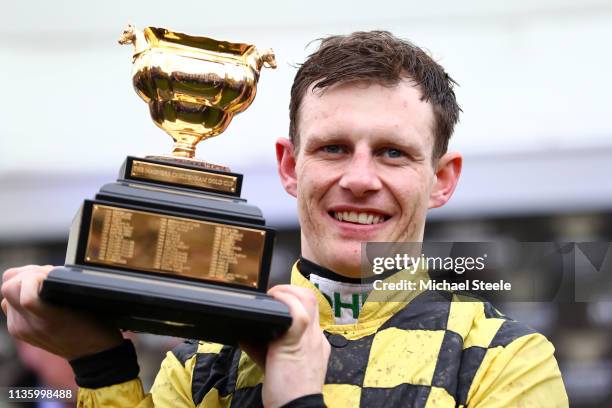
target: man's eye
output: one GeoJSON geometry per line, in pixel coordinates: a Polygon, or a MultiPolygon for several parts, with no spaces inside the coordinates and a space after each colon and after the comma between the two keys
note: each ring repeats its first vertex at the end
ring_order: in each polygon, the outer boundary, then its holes
{"type": "Polygon", "coordinates": [[[383,155],[389,158],[400,158],[405,156],[405,155],[402,151],[397,149],[390,148],[388,149],[384,149],[382,152],[383,155]]]}
{"type": "Polygon", "coordinates": [[[322,150],[326,153],[336,154],[341,153],[345,150],[344,149],[342,146],[338,145],[327,145],[322,148],[322,150]]]}

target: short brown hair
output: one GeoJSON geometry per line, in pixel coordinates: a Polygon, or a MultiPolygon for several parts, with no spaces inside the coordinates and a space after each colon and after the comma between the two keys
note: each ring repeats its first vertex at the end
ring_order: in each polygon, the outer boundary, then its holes
{"type": "Polygon", "coordinates": [[[420,48],[407,41],[398,38],[386,31],[372,31],[368,32],[355,32],[349,35],[338,35],[320,39],[321,43],[319,49],[308,57],[298,70],[291,89],[290,110],[290,124],[289,135],[297,150],[299,145],[298,124],[298,115],[300,106],[307,89],[315,82],[313,89],[324,89],[334,84],[353,81],[370,81],[391,86],[395,85],[404,78],[408,78],[415,82],[422,93],[422,100],[432,103],[434,115],[434,132],[435,140],[433,152],[434,159],[441,157],[447,150],[449,140],[459,119],[460,108],[456,101],[453,86],[456,82],[445,72],[443,68],[420,48]]]}

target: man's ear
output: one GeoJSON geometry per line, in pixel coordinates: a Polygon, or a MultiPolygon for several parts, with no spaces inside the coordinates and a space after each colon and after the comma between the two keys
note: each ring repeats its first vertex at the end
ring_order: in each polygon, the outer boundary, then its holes
{"type": "Polygon", "coordinates": [[[435,179],[432,190],[429,197],[429,208],[437,208],[443,206],[451,197],[457,185],[460,175],[462,167],[462,157],[459,153],[453,152],[448,152],[439,159],[435,171],[435,179]]]}
{"type": "Polygon", "coordinates": [[[279,138],[276,143],[276,151],[278,170],[282,184],[286,191],[292,196],[297,197],[297,178],[295,169],[296,165],[296,160],[293,143],[288,138],[279,138]]]}

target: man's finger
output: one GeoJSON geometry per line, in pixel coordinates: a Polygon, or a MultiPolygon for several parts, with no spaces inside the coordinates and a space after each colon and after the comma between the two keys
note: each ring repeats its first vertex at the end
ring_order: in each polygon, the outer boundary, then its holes
{"type": "Polygon", "coordinates": [[[10,305],[16,308],[20,308],[19,302],[19,298],[21,289],[21,280],[19,276],[15,276],[15,277],[3,283],[1,287],[1,293],[5,300],[7,300],[10,305]]]}
{"type": "Polygon", "coordinates": [[[268,295],[277,292],[281,292],[288,293],[292,294],[297,297],[305,303],[316,304],[316,297],[315,293],[310,289],[296,286],[288,285],[277,285],[272,288],[268,291],[268,295]]]}
{"type": "Polygon", "coordinates": [[[6,299],[2,299],[1,303],[1,307],[3,312],[5,315],[6,317],[8,314],[8,301],[6,299]]]}
{"type": "Polygon", "coordinates": [[[283,291],[275,291],[273,292],[269,292],[271,296],[287,305],[289,309],[292,319],[292,323],[287,333],[294,336],[300,337],[304,332],[312,320],[301,301],[295,294],[283,291]]]}
{"type": "Polygon", "coordinates": [[[43,309],[43,305],[39,297],[40,288],[44,279],[46,278],[47,274],[38,272],[23,277],[22,280],[19,300],[21,307],[35,314],[43,309]]]}
{"type": "Polygon", "coordinates": [[[11,268],[4,271],[2,275],[2,283],[6,282],[11,279],[15,276],[24,271],[26,267],[21,267],[17,268],[11,268]]]}
{"type": "Polygon", "coordinates": [[[47,274],[55,267],[51,265],[37,266],[39,265],[28,265],[23,267],[13,268],[7,269],[2,275],[2,281],[5,282],[22,273],[29,271],[43,272],[43,273],[47,274]]]}
{"type": "Polygon", "coordinates": [[[22,311],[16,308],[11,304],[7,304],[7,328],[9,333],[16,338],[23,340],[28,341],[25,336],[29,329],[29,325],[22,315],[22,311]]]}
{"type": "Polygon", "coordinates": [[[296,297],[299,299],[307,313],[318,324],[319,320],[318,311],[318,302],[316,294],[311,289],[288,285],[279,285],[272,288],[268,291],[268,294],[274,297],[274,293],[286,293],[296,297]]]}

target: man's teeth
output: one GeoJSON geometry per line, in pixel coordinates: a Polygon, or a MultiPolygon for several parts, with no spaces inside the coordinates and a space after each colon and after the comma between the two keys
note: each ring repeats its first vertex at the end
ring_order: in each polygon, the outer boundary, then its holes
{"type": "Polygon", "coordinates": [[[343,211],[345,212],[334,212],[334,216],[337,220],[342,221],[361,224],[375,224],[380,223],[385,221],[384,216],[374,214],[365,212],[343,211]]]}

